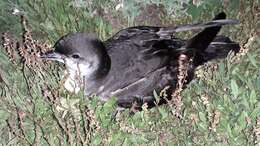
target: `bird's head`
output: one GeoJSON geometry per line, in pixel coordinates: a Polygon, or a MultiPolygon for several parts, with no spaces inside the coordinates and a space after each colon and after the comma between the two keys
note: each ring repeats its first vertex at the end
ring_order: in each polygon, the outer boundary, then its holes
{"type": "Polygon", "coordinates": [[[109,56],[108,56],[104,45],[102,41],[98,39],[95,35],[91,34],[83,33],[71,33],[64,36],[57,41],[54,46],[55,50],[47,52],[43,54],[41,54],[41,58],[48,60],[52,60],[61,62],[65,64],[65,66],[69,73],[73,73],[77,72],[80,76],[84,76],[88,78],[95,78],[100,76],[103,74],[107,73],[110,67],[110,60],[109,56]]]}

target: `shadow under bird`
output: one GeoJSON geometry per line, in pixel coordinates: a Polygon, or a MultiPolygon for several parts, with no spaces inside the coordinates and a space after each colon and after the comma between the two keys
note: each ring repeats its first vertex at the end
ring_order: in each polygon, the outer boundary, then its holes
{"type": "MultiPolygon", "coordinates": [[[[188,66],[187,84],[192,80],[195,68],[212,59],[223,58],[231,51],[239,52],[239,45],[233,42],[227,37],[216,35],[220,30],[222,25],[233,24],[237,24],[238,20],[226,19],[226,14],[222,11],[211,21],[204,23],[191,24],[174,27],[162,27],[144,26],[130,27],[120,31],[106,41],[102,41],[93,35],[86,33],[71,33],[64,36],[58,40],[54,46],[55,50],[41,54],[41,58],[49,60],[55,60],[64,63],[66,68],[66,72],[69,74],[64,84],[65,88],[69,91],[77,93],[81,87],[81,83],[76,79],[79,78],[84,81],[84,91],[86,96],[97,95],[101,100],[105,101],[112,97],[117,97],[117,103],[119,107],[130,108],[135,103],[136,108],[140,109],[145,102],[150,107],[155,106],[155,99],[153,96],[153,91],[159,92],[166,87],[170,87],[167,90],[167,97],[170,101],[172,92],[176,88],[178,69],[178,61],[179,55],[184,54],[193,61],[188,66]],[[203,30],[187,40],[174,37],[177,32],[187,31],[201,29],[203,30]]],[[[161,104],[166,103],[166,98],[161,98],[157,104],[161,104]]]]}

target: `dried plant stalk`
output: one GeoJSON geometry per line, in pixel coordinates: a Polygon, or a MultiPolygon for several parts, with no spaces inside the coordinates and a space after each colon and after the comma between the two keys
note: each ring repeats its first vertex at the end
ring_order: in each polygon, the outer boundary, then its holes
{"type": "Polygon", "coordinates": [[[183,104],[182,100],[182,96],[180,94],[183,89],[185,82],[187,82],[186,78],[188,74],[187,75],[188,71],[189,59],[187,55],[181,53],[178,59],[178,72],[177,79],[178,79],[177,83],[176,88],[171,95],[173,99],[172,102],[175,108],[175,110],[174,114],[178,117],[180,117],[181,108],[183,104]]]}
{"type": "Polygon", "coordinates": [[[220,121],[220,119],[221,113],[219,111],[215,110],[213,113],[213,115],[210,120],[211,122],[210,123],[209,130],[215,132],[216,132],[216,128],[220,121]]]}
{"type": "Polygon", "coordinates": [[[13,40],[12,39],[8,34],[9,33],[3,33],[3,38],[2,36],[3,43],[3,47],[7,53],[9,60],[14,64],[16,64],[16,58],[17,60],[15,53],[15,49],[17,46],[16,44],[18,43],[13,40]]]}

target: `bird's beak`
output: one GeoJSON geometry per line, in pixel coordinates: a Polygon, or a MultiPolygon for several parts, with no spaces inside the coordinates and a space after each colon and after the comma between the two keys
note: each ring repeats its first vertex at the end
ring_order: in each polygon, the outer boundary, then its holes
{"type": "Polygon", "coordinates": [[[58,61],[64,63],[64,61],[63,57],[64,59],[63,55],[57,52],[53,51],[49,51],[40,55],[40,58],[47,60],[51,60],[58,61]]]}

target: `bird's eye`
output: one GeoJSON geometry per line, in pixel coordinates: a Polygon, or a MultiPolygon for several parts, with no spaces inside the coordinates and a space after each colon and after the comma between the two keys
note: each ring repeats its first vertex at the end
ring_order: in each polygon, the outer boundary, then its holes
{"type": "Polygon", "coordinates": [[[73,54],[72,57],[76,59],[76,58],[80,58],[81,57],[77,54],[73,54]]]}

